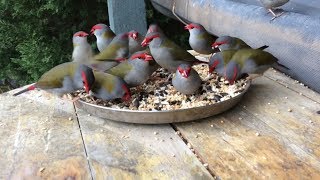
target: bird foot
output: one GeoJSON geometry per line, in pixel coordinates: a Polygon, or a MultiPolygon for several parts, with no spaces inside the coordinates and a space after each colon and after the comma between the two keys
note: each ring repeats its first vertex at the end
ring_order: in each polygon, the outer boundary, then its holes
{"type": "Polygon", "coordinates": [[[212,74],[207,74],[209,75],[202,80],[204,81],[208,81],[216,77],[216,76],[212,74]]]}
{"type": "Polygon", "coordinates": [[[267,13],[271,13],[273,16],[273,17],[270,21],[270,22],[277,18],[278,16],[279,18],[282,14],[286,13],[281,9],[273,10],[272,9],[268,9],[269,12],[267,13]],[[275,11],[282,11],[280,13],[276,13],[275,11]]]}
{"type": "Polygon", "coordinates": [[[171,73],[167,78],[165,82],[170,82],[171,78],[172,80],[173,74],[174,73],[171,73]]]}

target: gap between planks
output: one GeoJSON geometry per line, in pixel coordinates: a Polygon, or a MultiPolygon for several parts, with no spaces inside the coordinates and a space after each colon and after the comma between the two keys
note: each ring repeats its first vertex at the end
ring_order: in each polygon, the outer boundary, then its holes
{"type": "Polygon", "coordinates": [[[81,137],[82,142],[85,154],[87,163],[88,165],[91,177],[91,180],[93,180],[93,174],[91,165],[89,161],[89,157],[88,155],[86,146],[84,140],[81,127],[79,120],[77,111],[76,110],[75,103],[71,103],[73,104],[73,107],[76,118],[78,124],[79,130],[81,137]]]}
{"type": "MultiPolygon", "coordinates": [[[[192,145],[190,148],[188,145],[189,144],[191,145],[186,137],[179,131],[177,126],[175,124],[171,123],[169,124],[181,139],[187,146],[190,150],[201,163],[207,170],[214,179],[217,179],[218,175],[217,177],[216,174],[209,168],[203,165],[205,164],[206,164],[206,163],[201,156],[192,145]],[[193,152],[192,150],[193,148],[193,152]]],[[[191,123],[193,122],[188,122],[191,123]]]]}

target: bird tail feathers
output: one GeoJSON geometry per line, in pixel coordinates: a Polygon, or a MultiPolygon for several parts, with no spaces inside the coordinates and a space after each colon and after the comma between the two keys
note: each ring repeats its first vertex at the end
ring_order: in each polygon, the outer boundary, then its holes
{"type": "Polygon", "coordinates": [[[268,45],[263,45],[265,46],[262,46],[256,49],[263,50],[269,47],[268,45]]]}
{"type": "Polygon", "coordinates": [[[291,70],[289,68],[284,65],[277,62],[276,65],[277,66],[284,69],[289,70],[291,70]]]}
{"type": "Polygon", "coordinates": [[[34,85],[32,85],[30,86],[29,87],[22,90],[14,94],[13,95],[13,96],[17,96],[28,91],[33,90],[37,87],[34,85]]]}

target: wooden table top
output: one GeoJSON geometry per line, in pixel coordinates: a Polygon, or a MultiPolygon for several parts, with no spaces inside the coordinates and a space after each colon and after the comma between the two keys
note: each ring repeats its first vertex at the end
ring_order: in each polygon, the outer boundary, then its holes
{"type": "Polygon", "coordinates": [[[240,104],[227,112],[216,116],[197,121],[184,123],[157,125],[142,125],[121,123],[95,117],[80,109],[75,108],[72,102],[55,97],[43,91],[32,91],[13,98],[12,94],[16,90],[0,95],[0,179],[66,179],[70,178],[81,179],[238,179],[320,179],[320,115],[316,112],[320,110],[320,95],[282,74],[273,70],[268,70],[265,75],[254,80],[252,85],[240,104]]]}

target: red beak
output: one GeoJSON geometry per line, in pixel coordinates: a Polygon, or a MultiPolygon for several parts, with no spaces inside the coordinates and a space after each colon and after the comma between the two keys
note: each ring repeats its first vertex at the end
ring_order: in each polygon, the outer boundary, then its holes
{"type": "Polygon", "coordinates": [[[137,40],[138,36],[138,34],[136,33],[132,33],[132,38],[135,40],[137,40]]]}
{"type": "Polygon", "coordinates": [[[184,28],[185,30],[189,30],[193,28],[194,27],[190,24],[186,25],[184,28]]]}
{"type": "Polygon", "coordinates": [[[146,37],[142,42],[141,45],[143,47],[150,45],[149,44],[147,41],[146,37]]]}
{"type": "Polygon", "coordinates": [[[227,42],[216,42],[211,45],[211,46],[215,48],[217,48],[221,45],[225,44],[227,42]]]}
{"type": "Polygon", "coordinates": [[[90,31],[91,36],[94,32],[95,30],[93,27],[90,31]]]}
{"type": "Polygon", "coordinates": [[[84,37],[87,37],[89,34],[85,32],[83,33],[84,37]]]}
{"type": "Polygon", "coordinates": [[[182,71],[181,75],[185,78],[188,78],[189,74],[185,71],[182,71]]]}
{"type": "Polygon", "coordinates": [[[145,61],[150,61],[154,60],[152,56],[148,54],[145,54],[145,61]]]}

